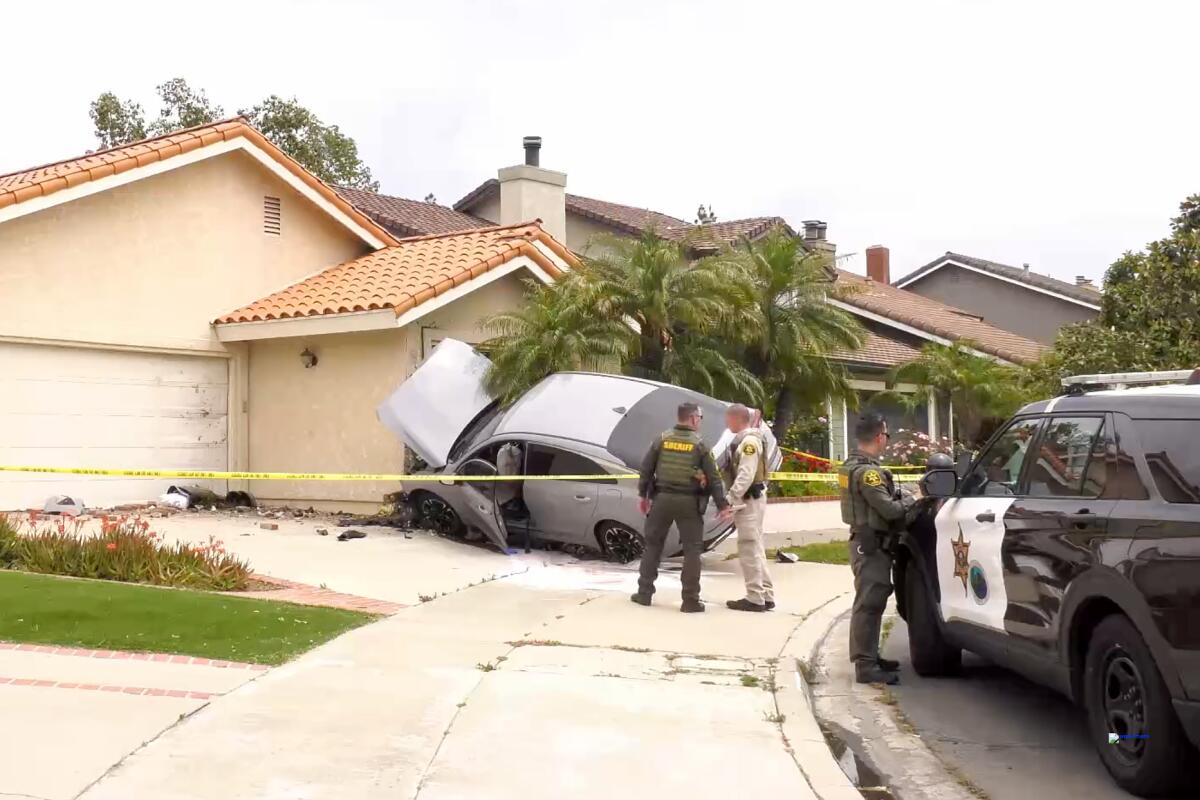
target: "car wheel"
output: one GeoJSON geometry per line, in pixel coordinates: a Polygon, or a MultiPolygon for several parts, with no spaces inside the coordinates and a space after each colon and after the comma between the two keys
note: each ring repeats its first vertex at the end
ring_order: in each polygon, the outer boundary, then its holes
{"type": "Polygon", "coordinates": [[[417,495],[415,501],[418,523],[442,535],[453,536],[461,536],[465,531],[465,527],[458,515],[451,506],[438,496],[428,492],[422,492],[417,495]]]}
{"type": "Polygon", "coordinates": [[[904,585],[908,627],[910,658],[916,674],[926,677],[952,675],[960,672],[962,651],[948,642],[942,633],[933,599],[930,595],[920,570],[914,561],[910,561],[906,568],[904,585]]]}
{"type": "Polygon", "coordinates": [[[612,521],[605,521],[597,527],[597,539],[602,552],[612,561],[619,563],[627,563],[640,559],[644,551],[644,539],[642,535],[626,526],[612,521]]]}
{"type": "Polygon", "coordinates": [[[1159,796],[1181,789],[1188,776],[1189,763],[1196,755],[1178,721],[1171,703],[1170,695],[1147,646],[1132,622],[1122,615],[1113,615],[1104,619],[1095,629],[1089,642],[1084,669],[1083,696],[1091,735],[1102,762],[1116,783],[1127,791],[1140,796],[1159,796]]]}

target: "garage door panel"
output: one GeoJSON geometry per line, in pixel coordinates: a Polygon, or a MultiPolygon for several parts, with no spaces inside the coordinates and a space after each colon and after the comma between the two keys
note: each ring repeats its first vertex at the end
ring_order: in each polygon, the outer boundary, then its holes
{"type": "MultiPolygon", "coordinates": [[[[228,464],[228,359],[216,357],[169,355],[0,343],[0,463],[71,467],[198,470],[225,470],[228,464]]],[[[52,493],[76,494],[93,507],[148,501],[158,496],[173,481],[0,473],[0,509],[38,507],[52,493]]],[[[224,491],[225,482],[210,482],[211,489],[224,491]]]]}

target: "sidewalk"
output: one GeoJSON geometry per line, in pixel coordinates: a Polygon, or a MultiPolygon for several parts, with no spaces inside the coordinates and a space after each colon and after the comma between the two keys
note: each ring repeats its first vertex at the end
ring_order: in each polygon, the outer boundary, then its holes
{"type": "Polygon", "coordinates": [[[633,570],[599,565],[548,565],[441,597],[350,633],[222,698],[133,754],[82,797],[86,800],[112,800],[161,795],[166,787],[179,800],[386,798],[599,798],[647,796],[710,798],[749,796],[815,797],[781,737],[772,693],[764,690],[789,639],[807,613],[849,589],[848,569],[811,564],[775,565],[780,609],[770,614],[741,614],[724,609],[722,601],[742,595],[735,563],[707,558],[704,585],[708,614],[679,615],[678,580],[666,572],[651,609],[628,602],[633,570]]]}

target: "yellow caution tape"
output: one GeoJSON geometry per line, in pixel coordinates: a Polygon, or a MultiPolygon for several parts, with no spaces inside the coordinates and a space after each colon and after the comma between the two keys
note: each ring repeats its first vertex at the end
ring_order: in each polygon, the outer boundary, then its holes
{"type": "MultiPolygon", "coordinates": [[[[419,474],[323,473],[310,473],[118,469],[30,466],[0,466],[0,472],[12,472],[141,478],[165,478],[219,480],[338,481],[439,482],[532,481],[561,480],[587,481],[604,480],[635,480],[639,478],[638,473],[618,474],[471,476],[465,475],[419,474]]],[[[837,475],[832,473],[771,472],[769,476],[770,480],[784,482],[837,482],[837,475]]],[[[898,481],[907,482],[919,480],[919,476],[901,475],[895,476],[898,481]]]]}

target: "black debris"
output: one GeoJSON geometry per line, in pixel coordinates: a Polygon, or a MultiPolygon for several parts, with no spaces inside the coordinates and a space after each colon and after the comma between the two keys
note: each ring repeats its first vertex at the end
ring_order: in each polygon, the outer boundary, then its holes
{"type": "Polygon", "coordinates": [[[365,532],[353,529],[350,529],[340,534],[337,538],[338,541],[346,541],[354,539],[360,539],[368,537],[365,532]]]}

